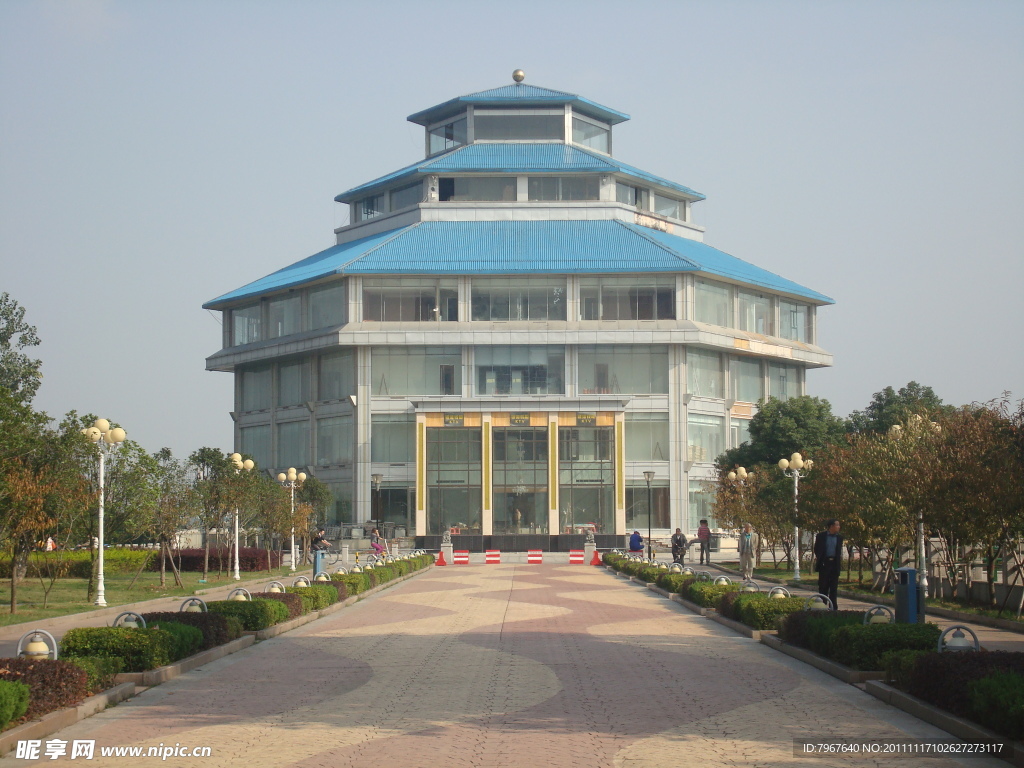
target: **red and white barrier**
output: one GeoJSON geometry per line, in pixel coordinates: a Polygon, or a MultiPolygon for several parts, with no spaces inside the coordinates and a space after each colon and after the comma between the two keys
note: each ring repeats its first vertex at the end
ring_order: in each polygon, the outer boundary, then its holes
{"type": "Polygon", "coordinates": [[[469,565],[469,550],[453,550],[453,565],[469,565]]]}
{"type": "Polygon", "coordinates": [[[581,565],[584,564],[584,550],[569,550],[569,564],[577,564],[581,565]]]}
{"type": "Polygon", "coordinates": [[[500,550],[486,550],[485,555],[485,564],[500,564],[500,550]]]}
{"type": "Polygon", "coordinates": [[[542,564],[542,560],[543,554],[542,550],[528,550],[528,556],[527,560],[528,564],[542,564]]]}

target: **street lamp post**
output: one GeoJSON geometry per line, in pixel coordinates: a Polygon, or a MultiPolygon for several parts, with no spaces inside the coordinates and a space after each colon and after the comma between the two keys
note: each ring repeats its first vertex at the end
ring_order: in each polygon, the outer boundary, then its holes
{"type": "Polygon", "coordinates": [[[375,472],[371,477],[373,493],[372,498],[374,517],[379,536],[383,537],[383,522],[381,519],[381,487],[383,475],[375,472]]]}
{"type": "MultiPolygon", "coordinates": [[[[233,544],[234,554],[234,580],[240,580],[239,552],[239,509],[236,502],[234,513],[234,540],[233,544]]],[[[236,474],[244,471],[249,472],[254,468],[255,464],[250,458],[243,461],[241,455],[237,453],[234,453],[229,456],[236,474]]]]}
{"type": "Polygon", "coordinates": [[[292,519],[290,546],[290,571],[294,572],[296,569],[296,562],[297,556],[295,542],[294,515],[295,511],[295,493],[296,489],[301,488],[307,477],[306,473],[302,472],[297,472],[294,467],[290,467],[286,473],[282,472],[277,475],[277,481],[284,487],[290,490],[291,511],[292,519]]]}
{"type": "Polygon", "coordinates": [[[652,483],[655,473],[654,471],[646,471],[643,473],[646,481],[648,493],[648,517],[649,527],[647,543],[648,543],[648,560],[653,559],[652,526],[653,511],[652,496],[652,483]]]}
{"type": "Polygon", "coordinates": [[[779,460],[778,465],[785,475],[794,479],[794,514],[795,522],[794,531],[795,535],[794,546],[795,550],[794,567],[794,581],[800,581],[800,537],[798,501],[799,483],[800,478],[806,476],[813,467],[813,461],[809,459],[804,460],[800,453],[796,451],[788,460],[784,458],[779,460]]]}
{"type": "Polygon", "coordinates": [[[125,430],[119,427],[111,427],[109,421],[105,419],[97,419],[92,426],[81,430],[86,438],[97,445],[98,453],[98,483],[99,487],[98,526],[98,565],[96,606],[106,606],[105,596],[104,559],[105,533],[104,528],[105,490],[105,458],[110,455],[123,443],[126,438],[125,430]]]}

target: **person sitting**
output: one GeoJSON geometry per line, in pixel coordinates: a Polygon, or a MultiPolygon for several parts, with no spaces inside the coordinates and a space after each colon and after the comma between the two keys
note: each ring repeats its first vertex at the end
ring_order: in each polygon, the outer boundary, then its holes
{"type": "Polygon", "coordinates": [[[644,550],[644,545],[643,538],[638,530],[634,530],[633,534],[630,536],[629,547],[630,552],[636,554],[642,554],[644,550]]]}
{"type": "Polygon", "coordinates": [[[687,538],[682,532],[680,528],[677,528],[671,538],[672,557],[674,562],[681,562],[687,550],[687,538]]]}

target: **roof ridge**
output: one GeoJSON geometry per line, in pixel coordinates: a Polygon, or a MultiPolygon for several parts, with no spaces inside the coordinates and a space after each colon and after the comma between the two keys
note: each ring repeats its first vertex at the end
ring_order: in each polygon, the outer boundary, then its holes
{"type": "Polygon", "coordinates": [[[343,264],[339,268],[335,270],[335,274],[344,274],[345,269],[351,265],[361,260],[380,248],[392,242],[399,237],[422,224],[422,221],[416,221],[409,225],[398,228],[392,236],[387,238],[371,248],[363,252],[358,256],[343,264]]]}
{"type": "Polygon", "coordinates": [[[661,243],[656,239],[650,236],[644,231],[642,227],[624,222],[618,219],[614,219],[615,222],[642,237],[657,247],[667,252],[677,259],[689,265],[694,269],[700,271],[704,268],[700,265],[679,253],[665,244],[661,243]]]}
{"type": "Polygon", "coordinates": [[[569,96],[575,98],[581,98],[578,94],[554,89],[532,83],[527,83],[508,83],[498,86],[477,91],[461,95],[455,98],[462,99],[477,96],[506,88],[520,87],[537,89],[561,96],[569,96]]]}

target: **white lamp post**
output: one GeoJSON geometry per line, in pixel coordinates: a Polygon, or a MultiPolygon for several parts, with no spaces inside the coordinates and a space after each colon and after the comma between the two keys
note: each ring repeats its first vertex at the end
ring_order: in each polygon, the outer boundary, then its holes
{"type": "MultiPolygon", "coordinates": [[[[798,491],[800,478],[807,475],[813,467],[813,461],[809,459],[805,461],[799,452],[795,452],[788,460],[784,458],[779,460],[778,465],[785,475],[794,479],[794,512],[795,520],[799,521],[798,512],[798,491]]],[[[800,531],[798,521],[794,527],[795,536],[794,545],[795,550],[794,567],[794,581],[800,581],[800,531]]]]}
{"type": "Polygon", "coordinates": [[[291,512],[293,520],[291,531],[290,551],[291,557],[290,569],[293,573],[296,569],[296,562],[297,556],[295,542],[294,520],[295,504],[295,490],[301,488],[307,477],[306,473],[302,472],[297,472],[294,467],[290,467],[286,473],[280,473],[276,476],[278,481],[284,487],[290,490],[291,506],[291,512]]]}
{"type": "Polygon", "coordinates": [[[652,498],[652,483],[655,473],[654,471],[646,471],[643,473],[646,481],[648,493],[648,518],[649,526],[647,543],[648,545],[648,559],[653,561],[652,526],[653,511],[652,498]]]}
{"type": "MultiPolygon", "coordinates": [[[[234,580],[240,580],[239,552],[239,509],[236,503],[234,514],[234,540],[233,544],[234,554],[234,580]]],[[[237,453],[234,453],[229,456],[236,474],[244,471],[249,472],[254,468],[255,464],[250,458],[243,461],[241,455],[237,453]]]]}
{"type": "Polygon", "coordinates": [[[383,478],[382,474],[375,473],[370,476],[373,490],[372,497],[372,501],[374,505],[374,518],[379,535],[382,539],[384,535],[383,528],[383,522],[381,519],[382,508],[381,510],[381,495],[380,491],[383,478]]]}
{"type": "Polygon", "coordinates": [[[94,605],[106,607],[105,594],[104,567],[104,548],[105,544],[104,527],[105,483],[105,459],[107,455],[111,455],[122,444],[126,438],[125,430],[119,427],[111,428],[109,421],[105,419],[97,419],[92,426],[81,430],[82,434],[97,446],[98,462],[99,505],[98,512],[98,561],[97,594],[94,605]]]}

